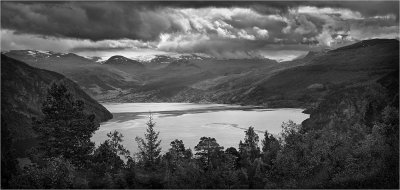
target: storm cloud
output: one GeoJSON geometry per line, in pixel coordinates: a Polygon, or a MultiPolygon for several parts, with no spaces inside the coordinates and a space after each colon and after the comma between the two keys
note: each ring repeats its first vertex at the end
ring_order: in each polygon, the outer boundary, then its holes
{"type": "Polygon", "coordinates": [[[134,51],[146,49],[158,51],[186,53],[202,53],[221,58],[237,58],[266,56],[266,53],[273,51],[306,51],[318,48],[334,47],[364,39],[375,38],[398,38],[399,2],[392,1],[356,2],[329,2],[325,1],[313,2],[302,2],[298,1],[288,2],[229,2],[225,1],[211,2],[81,2],[77,1],[69,2],[7,2],[1,1],[2,49],[25,48],[35,49],[41,47],[63,46],[54,49],[77,52],[84,51],[130,50],[134,51]],[[18,36],[25,37],[22,41],[18,36]],[[7,34],[5,40],[3,34],[7,34]]]}

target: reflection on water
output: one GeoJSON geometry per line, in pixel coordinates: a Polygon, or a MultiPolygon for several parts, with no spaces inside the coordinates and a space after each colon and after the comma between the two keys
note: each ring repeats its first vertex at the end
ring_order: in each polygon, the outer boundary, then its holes
{"type": "Polygon", "coordinates": [[[103,104],[109,111],[113,113],[114,118],[107,122],[102,123],[100,128],[95,134],[92,139],[98,145],[108,138],[105,134],[116,129],[124,135],[124,140],[123,144],[132,152],[137,152],[137,145],[134,140],[136,136],[144,136],[147,127],[145,124],[148,120],[149,111],[151,112],[156,123],[155,129],[160,132],[159,138],[162,140],[162,147],[164,152],[170,148],[169,143],[175,139],[183,140],[186,147],[190,147],[193,151],[194,146],[198,143],[200,138],[204,136],[216,138],[218,143],[226,148],[233,146],[237,148],[240,140],[244,139],[244,132],[249,126],[253,126],[262,140],[263,132],[267,129],[270,133],[277,134],[281,132],[281,123],[291,120],[299,124],[309,116],[306,114],[302,113],[303,109],[263,109],[254,107],[233,105],[211,104],[175,103],[115,103],[111,104],[103,104]]]}

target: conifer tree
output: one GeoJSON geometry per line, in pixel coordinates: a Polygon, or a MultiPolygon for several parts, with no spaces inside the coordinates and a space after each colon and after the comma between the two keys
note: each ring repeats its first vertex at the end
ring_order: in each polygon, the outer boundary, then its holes
{"type": "Polygon", "coordinates": [[[123,142],[123,135],[117,131],[114,131],[107,134],[107,135],[109,139],[105,140],[94,152],[93,159],[93,163],[99,165],[102,172],[115,172],[122,168],[124,165],[124,163],[120,156],[124,156],[126,159],[130,159],[130,152],[120,143],[123,142]]]}
{"type": "Polygon", "coordinates": [[[63,156],[66,159],[70,160],[75,166],[80,167],[84,166],[87,162],[88,158],[93,151],[94,147],[94,143],[89,140],[100,125],[94,121],[95,117],[94,115],[88,115],[84,113],[84,102],[80,100],[74,100],[74,98],[63,83],[57,84],[54,82],[48,90],[48,94],[46,100],[43,102],[42,109],[44,116],[41,120],[33,120],[33,127],[38,133],[40,142],[39,149],[43,154],[47,158],[63,156]]]}
{"type": "Polygon", "coordinates": [[[276,159],[277,154],[280,148],[280,144],[278,140],[271,134],[268,133],[268,131],[265,131],[264,135],[264,139],[262,141],[262,148],[263,158],[262,158],[265,164],[271,165],[272,164],[272,160],[276,159]]]}
{"type": "Polygon", "coordinates": [[[150,113],[149,119],[150,120],[146,123],[148,127],[147,128],[147,132],[144,139],[140,137],[136,137],[135,139],[138,144],[139,152],[138,154],[140,159],[146,168],[153,169],[155,169],[155,166],[159,163],[160,159],[160,155],[161,149],[160,145],[162,140],[158,140],[158,138],[159,132],[154,131],[155,123],[153,120],[152,116],[150,113]]]}
{"type": "Polygon", "coordinates": [[[200,141],[195,147],[195,151],[199,151],[195,154],[200,157],[200,160],[204,163],[205,167],[206,168],[210,168],[211,162],[213,158],[217,157],[219,153],[223,150],[223,147],[218,144],[215,138],[207,137],[202,137],[201,136],[200,141]]]}
{"type": "Polygon", "coordinates": [[[239,146],[239,151],[241,155],[242,158],[249,158],[252,163],[256,157],[257,159],[260,155],[260,149],[258,144],[259,142],[259,137],[254,130],[254,128],[253,127],[249,127],[249,129],[245,131],[245,137],[244,142],[240,141],[239,146]]]}
{"type": "Polygon", "coordinates": [[[169,154],[176,159],[190,159],[192,156],[191,150],[190,149],[186,149],[184,144],[182,140],[175,139],[175,140],[170,143],[171,148],[169,149],[168,154],[169,154]]]}

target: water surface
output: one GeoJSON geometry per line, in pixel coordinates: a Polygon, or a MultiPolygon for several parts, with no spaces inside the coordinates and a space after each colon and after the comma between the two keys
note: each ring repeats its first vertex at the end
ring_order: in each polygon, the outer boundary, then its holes
{"type": "Polygon", "coordinates": [[[123,144],[132,152],[137,152],[137,145],[134,139],[137,136],[143,137],[146,130],[149,112],[151,112],[156,123],[155,130],[160,132],[159,137],[162,141],[161,145],[164,153],[170,148],[170,142],[176,139],[182,140],[187,148],[189,147],[193,150],[200,138],[204,136],[216,138],[217,142],[226,148],[231,147],[237,148],[240,140],[244,140],[244,130],[251,126],[253,126],[260,137],[260,142],[263,137],[263,133],[266,129],[271,133],[276,135],[281,132],[281,123],[291,120],[299,124],[310,116],[302,113],[302,109],[285,108],[279,109],[264,109],[256,107],[218,104],[171,103],[103,103],[103,105],[113,114],[114,118],[101,124],[100,128],[91,139],[98,145],[108,138],[106,134],[114,130],[121,132],[124,136],[124,140],[123,144]]]}

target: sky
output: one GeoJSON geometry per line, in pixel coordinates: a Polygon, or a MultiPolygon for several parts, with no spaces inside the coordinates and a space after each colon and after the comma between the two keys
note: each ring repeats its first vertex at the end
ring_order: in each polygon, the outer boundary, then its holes
{"type": "Polygon", "coordinates": [[[141,2],[124,1],[120,2],[88,2],[80,1],[58,2],[29,2],[1,1],[1,51],[21,49],[48,50],[58,52],[71,52],[86,56],[109,57],[113,55],[121,55],[131,58],[143,58],[159,54],[178,54],[195,53],[223,59],[268,58],[281,61],[290,60],[303,55],[310,51],[315,51],[335,48],[366,39],[379,38],[399,39],[399,1],[393,1],[279,1],[247,2],[241,1],[215,1],[193,1],[157,2],[153,1],[141,2]]]}

